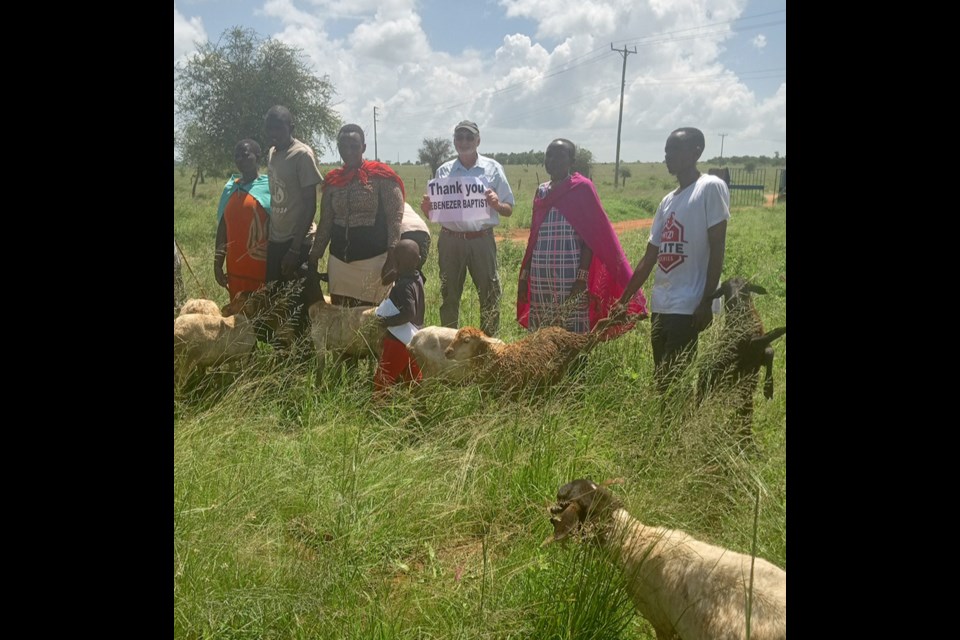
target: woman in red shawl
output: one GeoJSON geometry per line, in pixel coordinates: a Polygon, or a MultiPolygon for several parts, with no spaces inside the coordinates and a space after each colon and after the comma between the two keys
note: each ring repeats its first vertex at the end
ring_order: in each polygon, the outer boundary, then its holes
{"type": "MultiPolygon", "coordinates": [[[[518,286],[517,317],[521,325],[532,331],[544,326],[560,326],[577,333],[587,333],[606,317],[630,281],[632,271],[613,228],[603,209],[593,183],[578,173],[571,171],[576,155],[576,146],[567,139],[556,139],[547,146],[544,165],[552,180],[539,186],[534,200],[531,230],[521,267],[518,286]]],[[[633,320],[646,318],[646,300],[639,289],[628,308],[633,320]]],[[[631,328],[633,323],[608,327],[604,334],[608,339],[631,328]]]]}
{"type": "Polygon", "coordinates": [[[344,306],[377,305],[386,297],[390,287],[389,273],[394,270],[393,250],[400,239],[405,196],[402,180],[387,164],[362,159],[366,148],[363,130],[358,125],[348,124],[341,128],[337,137],[339,152],[344,164],[342,168],[330,171],[325,177],[322,189],[320,223],[310,256],[311,264],[316,265],[329,245],[330,253],[327,264],[331,302],[344,306]]]}

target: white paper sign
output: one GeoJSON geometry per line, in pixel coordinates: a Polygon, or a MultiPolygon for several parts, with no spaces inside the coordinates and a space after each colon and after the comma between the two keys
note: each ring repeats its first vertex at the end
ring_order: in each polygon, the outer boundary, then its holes
{"type": "Polygon", "coordinates": [[[427,195],[430,199],[431,205],[429,216],[431,221],[440,223],[447,222],[485,221],[492,219],[493,209],[488,206],[484,193],[489,187],[486,178],[480,177],[436,178],[427,183],[427,195]]]}
{"type": "Polygon", "coordinates": [[[387,328],[389,332],[406,346],[408,346],[414,336],[418,333],[418,329],[413,324],[408,322],[402,325],[387,328]]]}
{"type": "MultiPolygon", "coordinates": [[[[386,328],[389,332],[406,345],[409,345],[412,338],[419,331],[414,324],[408,322],[402,325],[386,328]]],[[[375,312],[378,317],[390,317],[399,314],[399,310],[395,305],[390,298],[386,298],[377,308],[375,312]]]]}
{"type": "Polygon", "coordinates": [[[383,300],[374,313],[380,317],[388,317],[400,314],[400,311],[395,305],[389,297],[383,300]]]}

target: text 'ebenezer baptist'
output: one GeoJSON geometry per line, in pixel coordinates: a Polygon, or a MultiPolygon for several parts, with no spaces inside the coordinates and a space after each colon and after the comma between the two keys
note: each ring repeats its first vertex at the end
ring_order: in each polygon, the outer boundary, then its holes
{"type": "Polygon", "coordinates": [[[430,199],[430,221],[437,222],[475,221],[490,219],[492,210],[488,205],[484,193],[489,187],[485,178],[481,177],[459,177],[429,180],[427,187],[427,194],[430,199]]]}

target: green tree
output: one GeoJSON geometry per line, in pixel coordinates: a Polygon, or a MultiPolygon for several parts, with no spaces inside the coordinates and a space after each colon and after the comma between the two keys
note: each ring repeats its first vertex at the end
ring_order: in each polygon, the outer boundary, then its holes
{"type": "Polygon", "coordinates": [[[581,173],[584,177],[589,178],[591,177],[593,156],[592,152],[584,147],[578,147],[576,158],[572,167],[572,171],[581,173]]]}
{"type": "Polygon", "coordinates": [[[204,169],[211,169],[222,164],[219,152],[205,144],[201,128],[194,122],[187,122],[175,136],[175,146],[179,146],[182,158],[182,166],[191,165],[196,167],[191,195],[195,195],[196,186],[198,181],[202,184],[204,180],[204,169]]]}
{"type": "Polygon", "coordinates": [[[620,169],[621,184],[625,187],[626,179],[632,176],[630,169],[628,167],[622,166],[620,169]]]}
{"type": "Polygon", "coordinates": [[[437,168],[453,153],[453,149],[449,140],[445,138],[425,138],[420,149],[418,151],[418,156],[420,163],[429,165],[431,176],[435,175],[437,168]]]}
{"type": "Polygon", "coordinates": [[[175,145],[185,163],[197,167],[193,187],[205,171],[221,171],[232,166],[234,146],[239,139],[250,138],[263,142],[263,118],[269,108],[278,104],[287,107],[295,118],[294,136],[316,149],[331,148],[341,121],[329,105],[335,91],[327,76],[319,77],[310,69],[301,50],[272,39],[264,39],[251,29],[233,27],[224,31],[216,43],[207,42],[200,47],[196,55],[174,68],[175,130],[175,145]]]}

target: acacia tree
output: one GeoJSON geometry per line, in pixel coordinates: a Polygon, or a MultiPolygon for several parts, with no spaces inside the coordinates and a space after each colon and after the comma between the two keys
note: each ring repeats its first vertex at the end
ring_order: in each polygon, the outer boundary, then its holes
{"type": "Polygon", "coordinates": [[[418,157],[420,162],[430,166],[431,176],[435,175],[437,169],[453,152],[450,141],[445,138],[425,138],[421,147],[418,151],[418,157]]]}
{"type": "Polygon", "coordinates": [[[319,77],[310,69],[301,50],[272,39],[264,39],[251,29],[233,27],[224,31],[216,43],[207,42],[200,47],[197,54],[182,64],[175,64],[174,75],[175,105],[175,144],[184,162],[197,167],[193,187],[204,171],[218,171],[232,165],[234,146],[239,139],[250,138],[263,142],[263,118],[269,108],[278,104],[288,107],[295,119],[295,137],[312,146],[315,150],[329,148],[341,123],[339,117],[330,109],[330,101],[335,91],[327,76],[319,77]]]}
{"type": "Polygon", "coordinates": [[[570,171],[578,172],[588,179],[591,177],[593,158],[592,152],[584,147],[578,147],[576,157],[570,171]]]}

